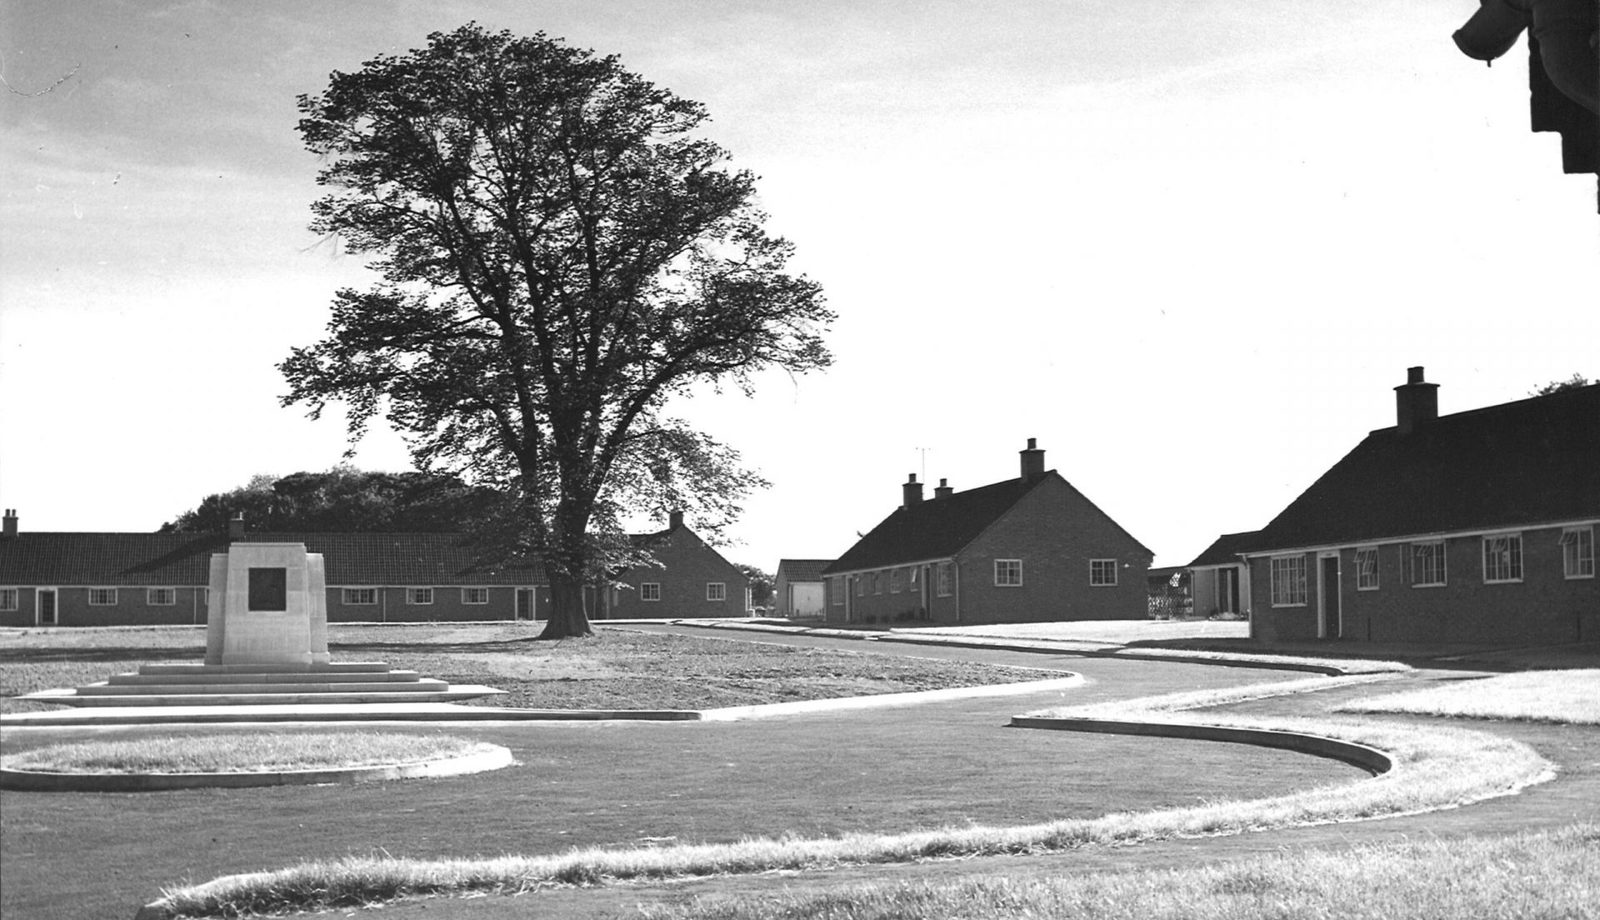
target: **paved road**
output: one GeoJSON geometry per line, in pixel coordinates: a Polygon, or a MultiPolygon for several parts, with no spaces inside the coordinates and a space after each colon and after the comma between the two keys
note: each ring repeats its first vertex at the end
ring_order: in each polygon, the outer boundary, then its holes
{"type": "MultiPolygon", "coordinates": [[[[1160,807],[1225,794],[1256,796],[1350,776],[1345,766],[1298,755],[1201,742],[1182,742],[1181,769],[1145,782],[1128,766],[1149,763],[1149,740],[1007,729],[1009,715],[1030,709],[1305,676],[1273,671],[786,636],[726,636],[887,654],[972,660],[1084,674],[1089,683],[1072,691],[731,724],[469,726],[464,731],[514,748],[522,767],[477,777],[315,789],[57,797],[5,792],[0,862],[44,860],[60,868],[47,891],[20,891],[9,881],[0,899],[6,917],[124,916],[166,884],[382,847],[395,854],[420,856],[559,851],[575,845],[627,845],[652,836],[704,841],[783,832],[826,834],[872,829],[895,831],[956,822],[1013,823],[1100,812],[1108,799],[1123,807],[1160,807]]],[[[853,878],[920,877],[1134,867],[1404,834],[1497,832],[1540,823],[1564,823],[1600,799],[1600,731],[1513,728],[1564,768],[1563,778],[1517,798],[1431,816],[1031,858],[981,860],[591,891],[545,892],[528,899],[440,900],[386,908],[382,918],[459,917],[486,920],[524,916],[530,908],[565,917],[627,914],[637,903],[720,892],[832,886],[853,878]]]]}

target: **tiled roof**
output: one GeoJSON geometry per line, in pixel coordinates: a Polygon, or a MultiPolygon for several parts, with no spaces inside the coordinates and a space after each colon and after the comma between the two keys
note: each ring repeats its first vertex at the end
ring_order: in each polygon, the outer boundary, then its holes
{"type": "Polygon", "coordinates": [[[899,508],[867,534],[838,559],[824,569],[824,575],[917,561],[950,557],[977,538],[986,528],[1009,510],[1034,487],[1049,477],[1060,475],[1052,471],[1030,483],[1020,478],[1008,480],[899,508]]]}
{"type": "Polygon", "coordinates": [[[1600,384],[1442,417],[1418,425],[1411,433],[1403,435],[1394,427],[1374,431],[1275,518],[1250,542],[1260,551],[1343,544],[1415,535],[1492,529],[1600,517],[1600,384]]]}
{"type": "Polygon", "coordinates": [[[818,581],[823,579],[823,571],[835,561],[831,559],[783,559],[779,561],[778,570],[786,575],[789,582],[818,581]]]}
{"type": "MultiPolygon", "coordinates": [[[[77,533],[22,533],[13,539],[0,541],[0,585],[206,585],[208,578],[211,553],[226,552],[229,541],[221,534],[77,533]]],[[[305,543],[308,553],[323,553],[329,585],[457,585],[533,584],[545,581],[539,565],[518,560],[493,569],[478,564],[473,548],[462,534],[300,533],[247,533],[244,541],[305,543]]]]}
{"type": "Polygon", "coordinates": [[[1221,535],[1197,557],[1189,564],[1188,568],[1222,565],[1239,562],[1238,554],[1253,549],[1259,538],[1259,531],[1247,532],[1221,535]]]}

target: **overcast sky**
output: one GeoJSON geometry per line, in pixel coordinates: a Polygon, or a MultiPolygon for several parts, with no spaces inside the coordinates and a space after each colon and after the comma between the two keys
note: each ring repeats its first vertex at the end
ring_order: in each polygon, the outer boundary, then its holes
{"type": "MultiPolygon", "coordinates": [[[[617,54],[628,68],[710,108],[713,137],[756,174],[772,228],[798,245],[795,267],[820,282],[839,317],[830,339],[837,363],[825,376],[767,378],[755,398],[707,395],[680,410],[743,453],[774,485],[749,501],[726,556],[771,570],[781,557],[835,557],[897,506],[907,473],[963,490],[1017,475],[1017,453],[1032,436],[1061,473],[1169,565],[1186,563],[1219,533],[1259,528],[1372,429],[1393,424],[1393,391],[1411,365],[1425,365],[1445,414],[1507,401],[1574,372],[1600,377],[1600,227],[1593,176],[1563,176],[1557,137],[1529,133],[1524,45],[1491,69],[1463,57],[1449,40],[1477,0],[1382,0],[1361,4],[1284,3],[1279,0],[1030,0],[995,4],[904,0],[388,2],[0,2],[0,214],[0,505],[19,509],[23,530],[146,531],[255,474],[327,469],[342,460],[343,424],[277,405],[286,387],[274,365],[323,333],[334,289],[368,282],[364,267],[306,231],[318,162],[297,143],[295,99],[380,53],[400,53],[469,20],[617,54]]],[[[365,469],[409,469],[403,443],[382,431],[363,442],[353,463],[365,469]]]]}

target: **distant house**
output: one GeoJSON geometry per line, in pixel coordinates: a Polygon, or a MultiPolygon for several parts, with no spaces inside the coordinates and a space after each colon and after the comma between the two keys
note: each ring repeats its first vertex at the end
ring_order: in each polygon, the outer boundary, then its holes
{"type": "Polygon", "coordinates": [[[595,615],[600,619],[671,618],[692,618],[745,616],[749,607],[749,581],[745,574],[716,551],[684,524],[682,512],[673,511],[665,531],[631,536],[636,546],[648,552],[656,561],[616,572],[611,579],[616,586],[607,591],[595,615]]]}
{"type": "Polygon", "coordinates": [[[1044,469],[1044,453],[1032,438],[1021,454],[1020,477],[956,493],[943,479],[928,501],[914,475],[902,487],[903,504],[824,570],[828,621],[855,623],[925,622],[973,624],[1098,619],[1136,619],[1146,616],[1147,598],[1146,574],[1153,554],[1054,470],[1044,469]]]}
{"type": "Polygon", "coordinates": [[[1241,554],[1257,536],[1255,532],[1222,535],[1189,564],[1194,613],[1198,616],[1210,617],[1243,614],[1251,609],[1247,571],[1241,554]]]}
{"type": "Polygon", "coordinates": [[[835,560],[827,559],[781,559],[775,575],[774,596],[774,615],[782,617],[819,617],[824,615],[826,599],[823,571],[835,560]]]}
{"type": "Polygon", "coordinates": [[[226,551],[230,542],[300,543],[325,557],[329,622],[534,619],[550,602],[542,568],[532,563],[511,564],[492,570],[477,565],[472,549],[460,534],[302,533],[246,533],[240,520],[226,533],[198,534],[122,533],[20,533],[16,511],[7,510],[0,539],[0,626],[81,626],[206,623],[211,554],[226,551]]]}
{"type": "Polygon", "coordinates": [[[1600,579],[1596,578],[1595,538],[1600,519],[1600,384],[1439,417],[1436,384],[1425,382],[1422,367],[1412,367],[1406,384],[1397,387],[1397,424],[1371,433],[1258,533],[1235,535],[1237,543],[1197,560],[1220,573],[1234,565],[1221,560],[1228,553],[1244,563],[1241,602],[1252,609],[1252,634],[1268,640],[1331,638],[1389,641],[1549,644],[1600,640],[1600,579]]]}

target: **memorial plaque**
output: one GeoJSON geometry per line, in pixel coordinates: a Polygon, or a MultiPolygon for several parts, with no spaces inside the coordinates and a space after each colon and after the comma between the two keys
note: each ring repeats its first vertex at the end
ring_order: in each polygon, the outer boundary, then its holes
{"type": "Polygon", "coordinates": [[[279,612],[287,610],[287,569],[279,567],[271,568],[254,567],[248,570],[248,611],[275,611],[279,612]]]}

